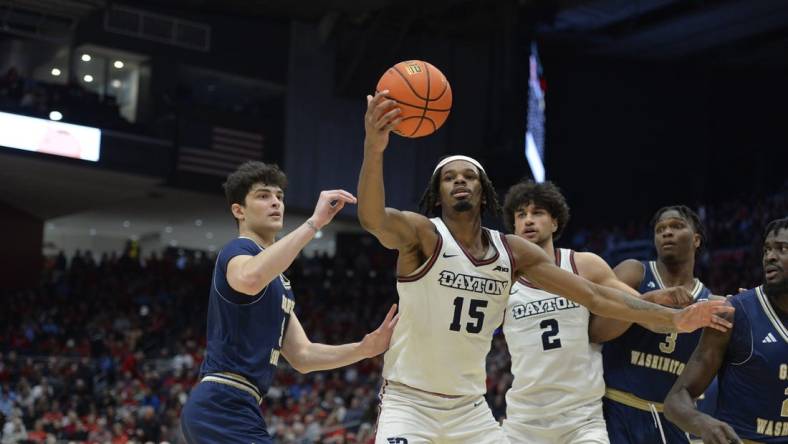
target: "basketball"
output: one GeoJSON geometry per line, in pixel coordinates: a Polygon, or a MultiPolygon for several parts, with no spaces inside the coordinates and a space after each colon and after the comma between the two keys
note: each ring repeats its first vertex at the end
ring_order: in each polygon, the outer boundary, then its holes
{"type": "Polygon", "coordinates": [[[427,136],[433,133],[441,127],[447,119],[452,105],[452,92],[448,81],[441,71],[430,63],[418,60],[411,60],[398,63],[387,70],[377,83],[376,91],[389,90],[388,97],[396,101],[401,111],[402,122],[392,131],[402,136],[412,138],[427,136]]]}

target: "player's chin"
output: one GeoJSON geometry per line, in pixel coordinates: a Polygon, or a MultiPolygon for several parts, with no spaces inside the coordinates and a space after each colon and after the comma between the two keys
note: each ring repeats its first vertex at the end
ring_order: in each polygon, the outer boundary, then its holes
{"type": "Polygon", "coordinates": [[[279,218],[281,219],[271,219],[267,221],[264,225],[264,229],[267,231],[279,231],[283,229],[283,219],[279,218]]]}

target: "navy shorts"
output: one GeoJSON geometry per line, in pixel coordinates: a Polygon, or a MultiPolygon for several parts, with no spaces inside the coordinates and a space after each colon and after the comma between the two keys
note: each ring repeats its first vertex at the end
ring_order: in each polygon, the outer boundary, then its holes
{"type": "Polygon", "coordinates": [[[252,444],[272,444],[273,440],[266,430],[266,426],[256,399],[250,394],[242,390],[219,383],[209,382],[201,382],[193,388],[181,414],[181,429],[188,444],[229,444],[233,443],[252,444]]]}
{"type": "MultiPolygon", "coordinates": [[[[650,412],[634,408],[603,397],[603,410],[608,432],[609,439],[611,444],[663,444],[662,437],[654,415],[650,412]]],[[[687,435],[678,427],[666,419],[663,413],[658,413],[665,439],[666,444],[685,444],[689,442],[687,435]]]]}

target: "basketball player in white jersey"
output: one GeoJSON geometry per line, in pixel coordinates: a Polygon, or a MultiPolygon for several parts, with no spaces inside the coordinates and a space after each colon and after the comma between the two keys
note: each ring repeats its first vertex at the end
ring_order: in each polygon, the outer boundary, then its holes
{"type": "MultiPolygon", "coordinates": [[[[602,357],[598,345],[589,343],[589,322],[591,314],[587,308],[563,297],[537,288],[525,278],[521,278],[512,286],[503,329],[512,359],[511,371],[514,377],[512,388],[506,393],[507,415],[502,427],[512,444],[609,444],[602,408],[605,385],[602,370],[602,357]]],[[[637,296],[636,292],[619,280],[604,260],[592,253],[555,248],[554,244],[568,223],[570,211],[567,202],[559,189],[551,182],[536,183],[529,180],[513,185],[505,196],[503,210],[505,227],[513,233],[540,246],[557,266],[597,284],[620,289],[637,296]]],[[[688,305],[692,300],[691,294],[680,287],[646,293],[642,298],[653,302],[673,305],[676,297],[688,305]]]]}
{"type": "Polygon", "coordinates": [[[481,227],[481,213],[486,209],[499,210],[494,189],[480,163],[467,156],[453,156],[438,162],[421,203],[422,209],[441,216],[430,219],[424,215],[385,207],[383,179],[383,156],[392,129],[401,121],[396,103],[386,98],[387,90],[368,97],[365,127],[364,159],[359,179],[359,220],[387,248],[398,250],[397,268],[400,317],[384,360],[382,399],[376,442],[380,444],[463,443],[483,444],[508,442],[483,398],[486,389],[485,358],[490,348],[493,331],[502,324],[511,282],[522,275],[541,288],[573,299],[608,317],[630,319],[685,331],[709,325],[724,330],[731,325],[716,314],[732,310],[718,302],[703,302],[681,311],[645,302],[622,291],[594,284],[558,268],[539,247],[516,236],[503,234],[481,227]]]}

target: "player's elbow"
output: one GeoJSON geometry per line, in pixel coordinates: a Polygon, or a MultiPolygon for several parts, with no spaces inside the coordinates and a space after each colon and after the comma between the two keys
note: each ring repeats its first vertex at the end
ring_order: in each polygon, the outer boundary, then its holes
{"type": "Polygon", "coordinates": [[[315,370],[306,365],[302,362],[296,363],[291,362],[290,364],[292,368],[298,372],[299,373],[305,375],[315,370]]]}
{"type": "Polygon", "coordinates": [[[371,233],[374,233],[379,230],[382,225],[382,219],[360,209],[358,215],[359,222],[363,229],[371,233]]]}
{"type": "Polygon", "coordinates": [[[680,410],[679,404],[681,400],[676,391],[678,386],[674,385],[674,386],[668,394],[665,400],[664,405],[664,414],[670,421],[675,423],[680,415],[679,416],[678,410],[680,410]]]}
{"type": "Polygon", "coordinates": [[[316,370],[310,365],[309,358],[309,353],[306,346],[301,346],[294,350],[289,349],[287,350],[282,350],[285,357],[290,366],[300,374],[306,374],[316,370]]]}

